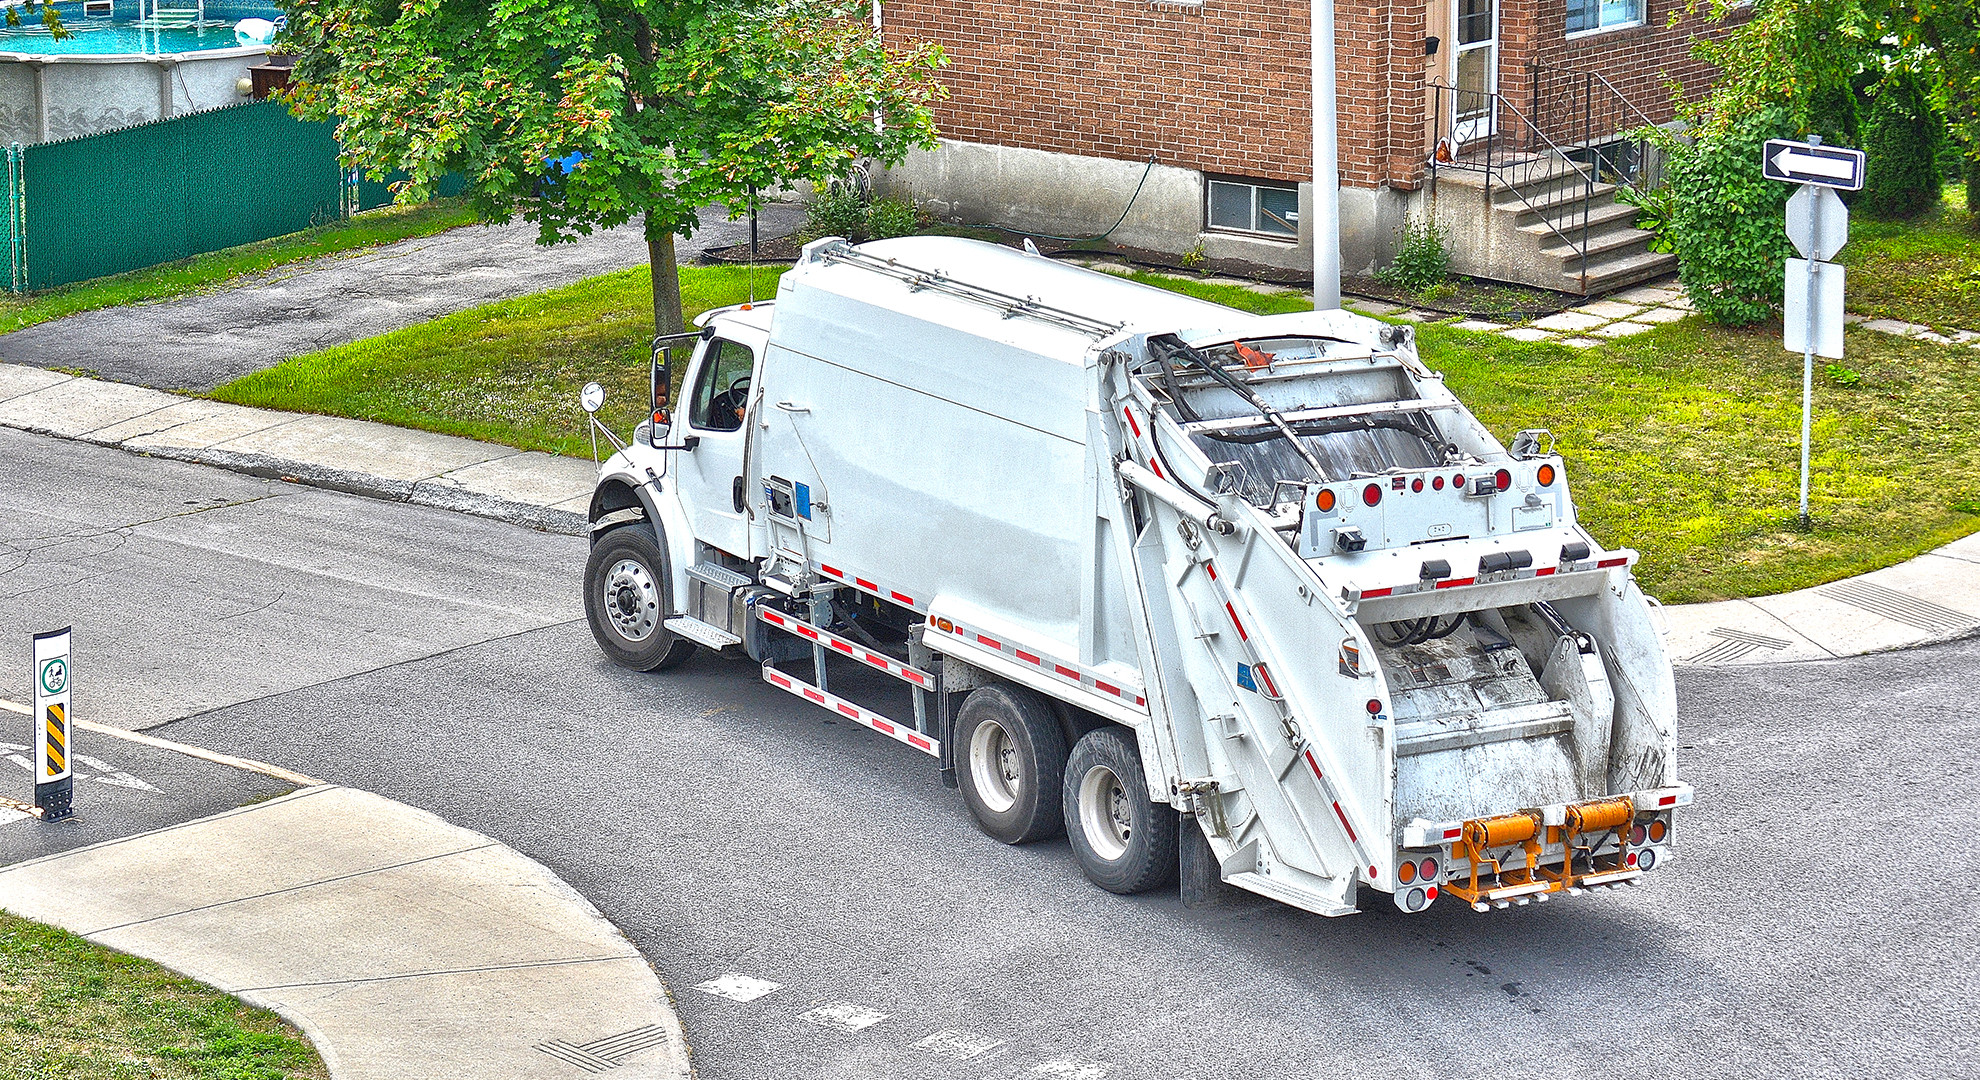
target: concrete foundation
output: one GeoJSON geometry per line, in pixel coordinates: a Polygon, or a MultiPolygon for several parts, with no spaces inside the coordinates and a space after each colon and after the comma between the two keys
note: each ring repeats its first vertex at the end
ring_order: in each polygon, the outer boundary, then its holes
{"type": "Polygon", "coordinates": [[[156,56],[131,55],[43,55],[0,52],[0,143],[34,144],[88,135],[192,112],[239,103],[248,97],[237,88],[251,66],[261,63],[270,50],[267,45],[156,56]]]}
{"type": "MultiPolygon", "coordinates": [[[[1107,239],[1121,245],[1179,255],[1199,249],[1207,259],[1241,261],[1268,268],[1310,273],[1312,265],[1312,185],[1299,184],[1300,234],[1296,241],[1205,229],[1206,181],[1203,172],[1169,166],[945,139],[935,150],[917,153],[875,179],[878,192],[909,197],[929,213],[949,222],[1002,226],[1039,235],[1093,237],[1121,221],[1107,239]]],[[[1360,273],[1385,264],[1392,256],[1396,230],[1420,201],[1420,192],[1345,187],[1341,188],[1342,263],[1345,273],[1360,273]]]]}

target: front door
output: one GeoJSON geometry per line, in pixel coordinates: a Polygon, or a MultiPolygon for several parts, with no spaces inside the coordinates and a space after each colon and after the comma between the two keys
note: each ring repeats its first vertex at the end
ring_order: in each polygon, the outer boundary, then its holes
{"type": "Polygon", "coordinates": [[[744,559],[750,557],[747,501],[749,492],[744,476],[747,449],[745,416],[757,357],[747,345],[718,337],[709,339],[698,357],[686,400],[686,434],[698,440],[693,450],[676,450],[673,470],[685,512],[699,541],[744,559]]]}
{"type": "Polygon", "coordinates": [[[1461,144],[1493,133],[1496,119],[1497,61],[1497,0],[1452,0],[1455,47],[1451,53],[1451,85],[1457,88],[1452,130],[1461,144]]]}

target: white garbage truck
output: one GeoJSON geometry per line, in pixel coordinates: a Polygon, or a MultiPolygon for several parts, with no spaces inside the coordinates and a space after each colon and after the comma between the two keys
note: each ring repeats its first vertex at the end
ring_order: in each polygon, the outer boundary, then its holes
{"type": "Polygon", "coordinates": [[[1259,316],[997,245],[921,236],[855,245],[833,238],[808,244],[770,302],[710,311],[699,333],[655,341],[652,418],[600,466],[583,588],[591,630],[608,659],[637,670],[667,670],[702,649],[748,657],[772,686],[931,757],[986,834],[1012,844],[1066,834],[1079,867],[1101,888],[1129,894],[1175,881],[1229,884],[1323,915],[1351,914],[1383,894],[1410,913],[1448,897],[1482,910],[1640,882],[1673,859],[1674,812],[1693,797],[1677,776],[1674,680],[1652,607],[1633,579],[1634,551],[1604,548],[1578,524],[1564,464],[1540,429],[1501,444],[1415,355],[1413,330],[1336,310],[1259,316]],[[678,409],[670,398],[676,353],[687,356],[678,409]]]}

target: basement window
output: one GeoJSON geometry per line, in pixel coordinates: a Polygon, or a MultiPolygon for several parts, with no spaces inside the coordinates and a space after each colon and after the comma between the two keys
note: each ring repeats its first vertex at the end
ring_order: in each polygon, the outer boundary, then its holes
{"type": "Polygon", "coordinates": [[[1207,184],[1207,221],[1209,229],[1251,233],[1282,239],[1298,239],[1299,199],[1296,184],[1247,178],[1212,177],[1207,184]]]}
{"type": "Polygon", "coordinates": [[[1565,29],[1568,36],[1642,25],[1645,21],[1643,0],[1567,0],[1565,29]]]}

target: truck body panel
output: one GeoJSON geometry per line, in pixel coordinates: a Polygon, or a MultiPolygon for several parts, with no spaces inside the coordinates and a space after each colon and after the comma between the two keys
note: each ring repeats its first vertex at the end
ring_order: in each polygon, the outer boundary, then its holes
{"type": "Polygon", "coordinates": [[[1225,881],[1325,915],[1347,914],[1370,887],[1417,911],[1448,891],[1481,908],[1633,881],[1670,853],[1670,810],[1691,800],[1675,769],[1675,689],[1649,604],[1629,575],[1634,552],[1604,550],[1577,522],[1561,459],[1528,432],[1510,452],[1416,359],[1409,331],[1338,311],[1259,317],[992,245],[920,237],[861,246],[819,240],[783,279],[774,306],[713,313],[688,382],[693,396],[727,340],[756,350],[738,448],[685,461],[720,440],[651,449],[697,431],[691,411],[605,463],[603,480],[645,488],[667,535],[675,625],[708,646],[747,648],[773,684],[952,763],[948,690],[1010,681],[1065,704],[1068,718],[1132,727],[1150,800],[1176,809],[1201,834],[1225,881]],[[825,689],[826,656],[845,656],[914,685],[915,721],[895,723],[825,689]],[[817,682],[798,680],[755,635],[757,617],[810,643],[817,682]],[[719,524],[735,508],[746,537],[719,524]],[[667,507],[729,498],[737,507],[667,507]],[[712,603],[708,582],[732,583],[712,603]]]}

